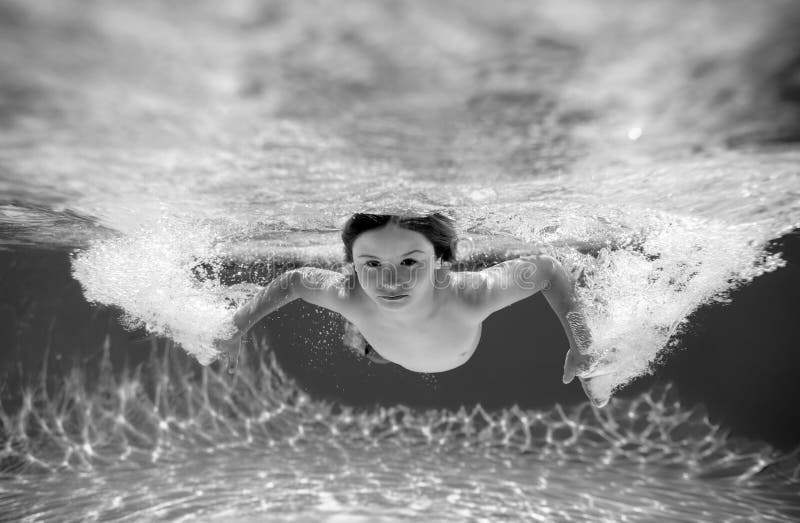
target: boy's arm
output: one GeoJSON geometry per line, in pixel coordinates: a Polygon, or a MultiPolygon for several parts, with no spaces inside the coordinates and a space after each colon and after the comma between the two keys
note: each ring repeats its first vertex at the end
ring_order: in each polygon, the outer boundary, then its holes
{"type": "Polygon", "coordinates": [[[234,331],[228,338],[215,340],[214,345],[222,354],[223,359],[227,360],[226,366],[229,373],[233,373],[238,359],[238,355],[245,335],[249,329],[265,316],[298,298],[295,288],[298,277],[294,271],[287,271],[274,279],[264,287],[252,298],[238,309],[233,317],[234,331]]]}
{"type": "Polygon", "coordinates": [[[571,382],[575,376],[588,370],[592,362],[587,350],[591,344],[591,336],[575,292],[574,282],[560,263],[552,259],[549,283],[543,290],[543,294],[560,321],[569,341],[569,349],[566,358],[562,381],[566,384],[571,382]]]}
{"type": "Polygon", "coordinates": [[[468,301],[479,314],[481,321],[494,312],[541,291],[561,323],[567,336],[570,348],[567,354],[563,378],[564,383],[569,383],[576,375],[589,369],[591,362],[586,350],[592,341],[574,289],[574,283],[561,264],[555,259],[546,255],[535,255],[507,261],[479,272],[465,275],[468,301]]]}
{"type": "Polygon", "coordinates": [[[245,334],[253,325],[272,312],[298,298],[298,294],[296,290],[298,276],[294,270],[281,274],[264,287],[252,298],[237,310],[233,318],[233,322],[240,336],[245,334]]]}
{"type": "Polygon", "coordinates": [[[340,273],[322,269],[310,268],[304,268],[287,271],[275,278],[234,314],[233,321],[236,331],[229,339],[217,340],[215,346],[228,356],[228,370],[232,373],[242,340],[247,331],[263,318],[283,306],[299,298],[310,303],[344,314],[349,295],[346,284],[348,277],[340,273]]]}

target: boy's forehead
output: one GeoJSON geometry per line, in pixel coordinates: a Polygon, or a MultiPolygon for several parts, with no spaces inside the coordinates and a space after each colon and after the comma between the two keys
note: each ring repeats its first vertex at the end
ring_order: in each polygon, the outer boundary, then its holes
{"type": "Polygon", "coordinates": [[[380,255],[400,255],[418,249],[430,254],[434,251],[432,243],[421,233],[394,226],[387,226],[377,229],[373,229],[360,234],[356,239],[353,245],[353,253],[380,255]]]}

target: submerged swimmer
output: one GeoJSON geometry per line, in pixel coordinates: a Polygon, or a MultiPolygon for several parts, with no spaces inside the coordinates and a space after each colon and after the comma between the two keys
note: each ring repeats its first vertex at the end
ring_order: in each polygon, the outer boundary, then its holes
{"type": "Polygon", "coordinates": [[[234,314],[235,334],[227,340],[217,340],[216,345],[228,358],[229,371],[233,371],[243,337],[250,328],[268,314],[297,299],[337,312],[357,328],[374,351],[372,358],[392,362],[412,371],[430,373],[447,371],[466,363],[474,353],[480,339],[483,321],[494,312],[541,291],[561,322],[569,342],[562,382],[569,383],[577,374],[594,405],[603,406],[609,399],[594,397],[585,385],[594,362],[587,351],[590,338],[575,295],[573,282],[559,262],[547,255],[528,256],[507,261],[477,272],[450,271],[448,262],[454,261],[454,249],[457,240],[452,220],[437,212],[423,217],[356,213],[348,220],[342,231],[346,262],[353,264],[354,271],[349,274],[309,267],[287,271],[273,280],[234,314]]]}

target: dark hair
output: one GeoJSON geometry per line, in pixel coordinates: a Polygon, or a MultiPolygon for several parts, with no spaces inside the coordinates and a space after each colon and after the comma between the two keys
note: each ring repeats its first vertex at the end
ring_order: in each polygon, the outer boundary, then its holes
{"type": "Polygon", "coordinates": [[[433,245],[436,258],[446,262],[455,261],[455,250],[457,238],[452,219],[438,212],[422,216],[409,216],[382,214],[357,213],[350,217],[344,226],[341,235],[345,250],[345,259],[348,263],[353,261],[352,248],[357,237],[364,232],[390,224],[419,233],[426,237],[433,245]]]}

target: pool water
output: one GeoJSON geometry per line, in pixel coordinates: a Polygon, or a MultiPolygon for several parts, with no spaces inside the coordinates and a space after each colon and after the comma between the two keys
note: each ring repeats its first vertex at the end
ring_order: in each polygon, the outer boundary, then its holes
{"type": "Polygon", "coordinates": [[[426,520],[791,521],[800,516],[797,452],[800,429],[795,410],[797,360],[792,335],[797,304],[796,228],[800,225],[800,35],[800,7],[788,0],[759,5],[741,1],[506,2],[501,7],[465,2],[236,2],[40,3],[0,1],[0,306],[0,470],[0,520],[189,520],[382,521],[426,520]],[[295,303],[260,323],[235,376],[221,371],[211,342],[228,328],[234,309],[283,270],[302,265],[342,268],[339,228],[351,212],[442,211],[455,218],[460,239],[456,270],[476,270],[528,252],[548,252],[579,278],[579,294],[598,353],[614,355],[613,371],[600,385],[615,396],[606,408],[592,408],[576,384],[559,383],[566,339],[540,295],[490,317],[473,361],[449,373],[421,374],[372,363],[345,347],[341,317],[295,303]]]}

